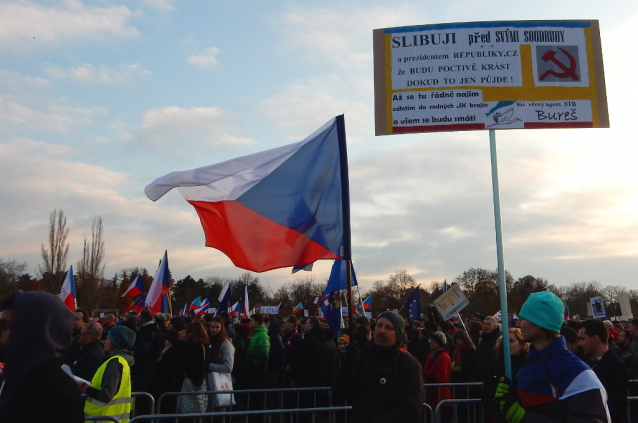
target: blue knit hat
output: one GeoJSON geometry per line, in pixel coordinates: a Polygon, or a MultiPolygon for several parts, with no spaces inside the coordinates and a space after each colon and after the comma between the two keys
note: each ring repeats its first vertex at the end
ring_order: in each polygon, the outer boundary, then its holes
{"type": "Polygon", "coordinates": [[[540,327],[556,333],[560,333],[561,327],[564,320],[564,315],[565,307],[563,301],[553,293],[545,291],[542,292],[532,293],[522,307],[519,316],[524,319],[540,327]]]}
{"type": "Polygon", "coordinates": [[[130,350],[133,346],[135,342],[136,336],[135,332],[128,328],[124,326],[115,326],[108,331],[108,335],[114,347],[118,350],[127,349],[125,350],[130,350]]]}

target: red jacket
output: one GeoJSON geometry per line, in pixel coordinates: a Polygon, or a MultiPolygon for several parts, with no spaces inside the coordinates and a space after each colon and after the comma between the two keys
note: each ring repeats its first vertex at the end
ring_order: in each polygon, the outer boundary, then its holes
{"type": "Polygon", "coordinates": [[[434,410],[440,401],[452,398],[449,387],[448,386],[440,387],[428,387],[427,383],[449,383],[451,372],[451,361],[448,353],[441,349],[428,354],[423,370],[423,379],[426,386],[426,401],[434,410]]]}

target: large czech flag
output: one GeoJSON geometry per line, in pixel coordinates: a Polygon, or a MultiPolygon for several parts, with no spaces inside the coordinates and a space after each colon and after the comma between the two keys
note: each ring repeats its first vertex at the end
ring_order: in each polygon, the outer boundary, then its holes
{"type": "Polygon", "coordinates": [[[343,115],[331,120],[303,141],[197,169],[173,172],[159,178],[145,188],[145,192],[149,199],[156,201],[173,188],[177,187],[186,200],[195,207],[205,232],[206,246],[222,250],[237,267],[257,272],[311,263],[319,259],[350,260],[350,235],[347,163],[343,115]]]}

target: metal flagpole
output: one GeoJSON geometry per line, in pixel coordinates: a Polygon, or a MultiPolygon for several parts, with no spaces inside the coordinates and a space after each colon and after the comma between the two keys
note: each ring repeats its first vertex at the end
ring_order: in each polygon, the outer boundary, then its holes
{"type": "Polygon", "coordinates": [[[504,269],[502,236],[501,225],[500,200],[498,178],[495,131],[489,129],[491,159],[492,179],[495,225],[498,268],[499,289],[503,334],[503,350],[505,369],[505,374],[511,381],[512,377],[510,349],[509,344],[509,323],[506,285],[504,269]]]}

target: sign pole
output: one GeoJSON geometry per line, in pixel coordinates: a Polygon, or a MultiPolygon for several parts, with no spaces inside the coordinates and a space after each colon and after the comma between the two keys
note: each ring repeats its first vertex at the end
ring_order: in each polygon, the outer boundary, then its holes
{"type": "Polygon", "coordinates": [[[500,198],[499,191],[495,131],[496,130],[489,130],[491,161],[492,179],[495,225],[498,267],[499,290],[501,311],[502,316],[503,342],[502,341],[506,377],[512,380],[511,361],[509,342],[509,322],[507,300],[507,295],[503,255],[503,250],[501,226],[500,198]]]}
{"type": "Polygon", "coordinates": [[[453,305],[454,309],[455,312],[465,331],[465,332],[469,334],[469,331],[468,331],[466,326],[462,318],[457,310],[455,305],[453,305]]]}

